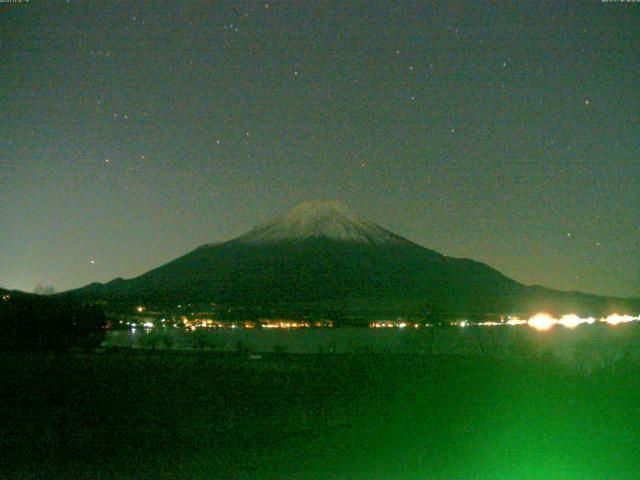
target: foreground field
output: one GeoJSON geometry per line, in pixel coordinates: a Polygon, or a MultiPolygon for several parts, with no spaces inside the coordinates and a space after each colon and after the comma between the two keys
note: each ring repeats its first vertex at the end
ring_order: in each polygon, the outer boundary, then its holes
{"type": "Polygon", "coordinates": [[[586,375],[554,364],[545,358],[511,361],[472,357],[377,355],[266,355],[258,359],[223,353],[163,351],[114,350],[97,353],[55,354],[7,353],[0,355],[0,474],[5,478],[147,478],[300,479],[632,479],[640,469],[640,367],[622,362],[586,375]]]}

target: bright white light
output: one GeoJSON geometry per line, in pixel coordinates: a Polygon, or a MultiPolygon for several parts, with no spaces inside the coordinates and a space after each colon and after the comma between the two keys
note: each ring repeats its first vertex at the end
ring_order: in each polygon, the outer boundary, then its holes
{"type": "Polygon", "coordinates": [[[468,321],[464,320],[459,323],[460,328],[461,327],[465,327],[468,326],[468,321]]]}
{"type": "Polygon", "coordinates": [[[526,320],[522,320],[516,317],[512,318],[510,318],[506,323],[506,324],[511,326],[520,325],[526,324],[527,322],[526,320]]]}
{"type": "Polygon", "coordinates": [[[588,321],[581,318],[574,314],[567,314],[569,315],[564,315],[559,319],[557,323],[567,328],[571,329],[575,328],[579,325],[588,321]]]}
{"type": "Polygon", "coordinates": [[[630,322],[636,320],[638,320],[638,317],[633,317],[629,315],[618,315],[617,313],[613,313],[615,314],[610,315],[605,319],[603,320],[605,321],[610,325],[616,325],[620,323],[625,323],[630,322]]]}
{"type": "Polygon", "coordinates": [[[144,328],[153,328],[154,326],[155,325],[151,322],[146,322],[143,324],[144,328]]]}
{"type": "Polygon", "coordinates": [[[406,327],[406,323],[405,322],[401,322],[398,326],[400,328],[404,328],[406,327]]]}
{"type": "Polygon", "coordinates": [[[539,313],[532,317],[527,321],[528,325],[535,329],[539,331],[546,331],[552,328],[558,321],[546,313],[539,313]]]}

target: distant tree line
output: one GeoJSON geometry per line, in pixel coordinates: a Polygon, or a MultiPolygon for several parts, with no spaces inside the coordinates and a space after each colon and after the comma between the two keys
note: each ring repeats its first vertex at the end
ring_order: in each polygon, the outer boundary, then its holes
{"type": "Polygon", "coordinates": [[[71,296],[26,294],[21,292],[10,292],[4,291],[0,300],[0,348],[7,349],[67,349],[73,347],[92,348],[100,345],[104,337],[106,321],[104,312],[100,306],[83,304],[71,296]]]}

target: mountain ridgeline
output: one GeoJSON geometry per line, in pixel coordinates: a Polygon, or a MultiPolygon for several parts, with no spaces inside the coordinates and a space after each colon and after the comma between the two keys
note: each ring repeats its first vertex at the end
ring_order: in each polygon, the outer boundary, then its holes
{"type": "Polygon", "coordinates": [[[364,221],[337,202],[310,202],[301,205],[292,211],[227,242],[202,246],[183,256],[130,280],[117,279],[105,284],[92,284],[74,292],[90,300],[124,304],[136,302],[163,304],[194,302],[258,308],[281,313],[330,314],[337,311],[342,315],[410,315],[444,319],[465,316],[476,318],[502,314],[526,314],[544,310],[558,314],[573,312],[587,315],[599,315],[640,309],[638,301],[559,291],[538,287],[528,287],[508,278],[489,266],[472,260],[447,257],[401,237],[376,224],[364,221]]]}
{"type": "Polygon", "coordinates": [[[0,289],[0,350],[61,350],[76,347],[92,348],[100,345],[105,333],[106,319],[103,310],[100,306],[80,303],[78,298],[71,294],[43,295],[0,289]]]}

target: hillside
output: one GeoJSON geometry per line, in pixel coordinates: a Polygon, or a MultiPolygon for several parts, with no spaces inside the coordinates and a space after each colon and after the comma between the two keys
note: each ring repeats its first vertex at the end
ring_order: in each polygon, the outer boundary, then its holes
{"type": "Polygon", "coordinates": [[[536,287],[528,287],[508,278],[489,266],[472,260],[447,257],[403,238],[375,224],[364,221],[335,202],[311,202],[227,242],[202,246],[183,256],[130,280],[117,279],[106,284],[92,284],[75,292],[90,299],[117,302],[146,302],[171,304],[183,302],[214,302],[219,304],[249,306],[285,311],[341,312],[351,314],[368,314],[372,313],[444,316],[529,313],[544,309],[559,314],[571,312],[593,315],[637,309],[639,302],[536,287]]]}

